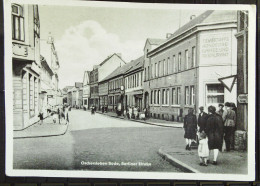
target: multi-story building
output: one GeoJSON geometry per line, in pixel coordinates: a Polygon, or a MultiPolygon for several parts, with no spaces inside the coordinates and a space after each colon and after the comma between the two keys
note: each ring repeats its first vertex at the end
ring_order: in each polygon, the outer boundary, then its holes
{"type": "Polygon", "coordinates": [[[40,73],[41,62],[40,57],[40,23],[38,9],[38,5],[30,5],[12,4],[12,49],[13,83],[13,120],[14,130],[23,129],[37,121],[38,121],[39,105],[39,95],[40,73]]]}
{"type": "MultiPolygon", "coordinates": [[[[164,41],[166,40],[164,39],[162,39],[148,38],[145,43],[144,50],[144,68],[143,87],[144,91],[145,89],[143,96],[143,106],[145,109],[146,107],[148,111],[150,110],[149,107],[149,93],[151,92],[150,87],[150,81],[149,83],[150,75],[150,60],[147,55],[148,52],[152,50],[164,41]]],[[[152,66],[151,67],[152,69],[152,66]]]]}
{"type": "Polygon", "coordinates": [[[54,74],[52,70],[48,64],[43,56],[41,56],[41,64],[40,83],[40,93],[39,107],[41,112],[42,112],[45,118],[47,115],[47,110],[49,103],[49,97],[47,96],[49,91],[53,89],[52,84],[52,78],[54,74]]]}
{"type": "Polygon", "coordinates": [[[144,56],[142,56],[130,62],[131,66],[124,74],[125,88],[125,105],[129,107],[130,105],[130,107],[134,106],[135,107],[139,107],[141,111],[143,108],[143,72],[144,56]]]}
{"type": "Polygon", "coordinates": [[[109,56],[103,61],[98,65],[96,65],[94,66],[92,71],[90,71],[90,98],[89,105],[91,106],[93,105],[97,107],[98,108],[100,108],[99,99],[99,93],[98,82],[103,80],[106,77],[118,67],[124,65],[125,63],[122,59],[120,54],[117,54],[115,53],[110,56],[109,56]]]}
{"type": "Polygon", "coordinates": [[[41,54],[44,58],[48,65],[51,69],[53,73],[52,78],[51,76],[51,81],[49,85],[50,88],[47,90],[47,94],[44,96],[46,96],[48,101],[47,102],[48,106],[55,106],[61,104],[60,101],[61,94],[59,90],[58,84],[59,84],[58,70],[60,66],[59,63],[57,52],[55,48],[54,41],[53,37],[49,35],[47,40],[45,39],[41,39],[40,46],[41,50],[41,54]]]}
{"type": "Polygon", "coordinates": [[[237,41],[235,35],[237,31],[237,11],[216,11],[210,10],[191,20],[171,35],[159,46],[148,52],[147,56],[150,60],[148,73],[146,81],[148,81],[150,88],[145,90],[149,95],[149,103],[151,116],[168,120],[175,120],[182,121],[183,116],[187,114],[189,108],[193,108],[197,111],[199,106],[203,106],[207,108],[210,105],[218,106],[219,103],[223,103],[227,101],[232,102],[236,102],[236,84],[231,92],[222,85],[218,78],[220,78],[236,74],[237,66],[237,41]]]}
{"type": "Polygon", "coordinates": [[[90,71],[86,71],[84,72],[83,83],[83,106],[87,109],[91,108],[89,106],[90,90],[89,79],[90,75],[90,71]]]}

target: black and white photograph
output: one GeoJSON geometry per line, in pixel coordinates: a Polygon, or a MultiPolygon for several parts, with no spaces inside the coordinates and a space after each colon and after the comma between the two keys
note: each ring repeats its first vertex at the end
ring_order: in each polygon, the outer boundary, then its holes
{"type": "Polygon", "coordinates": [[[20,176],[106,178],[210,180],[226,180],[249,181],[255,180],[255,39],[256,9],[254,5],[211,5],[128,3],[118,2],[56,1],[4,0],[5,28],[5,90],[6,124],[6,175],[11,176],[20,176]]]}

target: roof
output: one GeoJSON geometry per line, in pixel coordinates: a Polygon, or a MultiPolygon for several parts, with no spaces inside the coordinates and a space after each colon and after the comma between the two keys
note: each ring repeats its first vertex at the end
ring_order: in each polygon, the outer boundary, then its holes
{"type": "Polygon", "coordinates": [[[115,53],[109,56],[103,61],[98,65],[101,66],[105,63],[111,58],[116,55],[118,57],[122,60],[123,63],[127,63],[121,58],[122,57],[117,54],[115,53]]]}
{"type": "Polygon", "coordinates": [[[231,21],[237,21],[237,11],[233,10],[210,10],[206,11],[197,17],[193,19],[175,31],[173,34],[168,40],[170,40],[178,35],[183,33],[188,30],[197,25],[202,24],[217,23],[231,21]]]}
{"type": "Polygon", "coordinates": [[[51,76],[54,74],[52,70],[49,66],[45,58],[41,55],[40,54],[40,59],[42,67],[43,67],[49,72],[51,76]]]}
{"type": "Polygon", "coordinates": [[[119,76],[133,71],[143,66],[144,57],[142,56],[140,57],[135,60],[133,60],[120,67],[119,67],[116,69],[110,74],[101,81],[99,82],[103,82],[119,76]]]}
{"type": "Polygon", "coordinates": [[[147,41],[152,45],[158,45],[162,43],[162,42],[166,40],[164,39],[151,38],[147,38],[147,41]]]}
{"type": "MultiPolygon", "coordinates": [[[[169,42],[169,41],[174,39],[180,35],[191,29],[196,26],[203,25],[205,24],[206,25],[223,23],[232,22],[237,22],[237,11],[235,10],[210,10],[206,11],[197,17],[193,19],[175,31],[165,42],[161,43],[158,47],[151,51],[154,51],[160,48],[160,46],[164,45],[164,44],[169,42]]],[[[149,54],[151,52],[150,50],[149,54]]]]}

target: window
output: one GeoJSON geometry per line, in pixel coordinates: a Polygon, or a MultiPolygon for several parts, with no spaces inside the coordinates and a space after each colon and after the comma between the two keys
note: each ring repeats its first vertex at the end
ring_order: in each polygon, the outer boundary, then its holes
{"type": "Polygon", "coordinates": [[[181,53],[179,53],[178,56],[178,71],[181,71],[181,53]]]}
{"type": "Polygon", "coordinates": [[[189,59],[188,61],[189,57],[188,54],[188,50],[185,50],[185,59],[186,69],[189,69],[189,59]]]}
{"type": "Polygon", "coordinates": [[[154,104],[157,104],[157,90],[155,90],[154,93],[154,104]]]}
{"type": "Polygon", "coordinates": [[[170,74],[170,57],[168,57],[167,62],[167,74],[170,74]]]}
{"type": "Polygon", "coordinates": [[[150,102],[152,105],[153,103],[153,91],[151,91],[150,102]]]}
{"type": "Polygon", "coordinates": [[[166,92],[166,103],[168,106],[169,102],[169,89],[167,89],[166,92]]]}
{"type": "Polygon", "coordinates": [[[163,75],[166,75],[167,73],[167,66],[165,58],[163,61],[163,75]]]}
{"type": "Polygon", "coordinates": [[[145,73],[144,81],[146,81],[147,77],[147,72],[145,67],[144,69],[144,75],[145,73]]]}
{"type": "Polygon", "coordinates": [[[177,89],[177,97],[176,104],[178,104],[179,106],[181,99],[181,90],[179,86],[177,89]]]}
{"type": "Polygon", "coordinates": [[[158,104],[160,104],[161,103],[160,98],[161,100],[160,90],[158,90],[157,105],[158,104]]]}
{"type": "Polygon", "coordinates": [[[15,40],[24,41],[25,38],[24,33],[24,25],[23,8],[21,6],[17,5],[12,5],[12,38],[15,40]]]}
{"type": "Polygon", "coordinates": [[[152,63],[151,65],[151,70],[150,68],[151,72],[151,78],[155,77],[154,76],[153,72],[154,74],[153,65],[152,63]]]}
{"type": "Polygon", "coordinates": [[[224,104],[224,86],[220,84],[210,84],[206,85],[207,87],[207,91],[206,95],[207,96],[206,98],[208,106],[210,104],[212,104],[213,106],[217,106],[220,103],[224,104]]]}
{"type": "Polygon", "coordinates": [[[140,76],[139,78],[140,74],[141,73],[137,73],[136,76],[136,87],[140,86],[139,85],[140,76]]]}
{"type": "Polygon", "coordinates": [[[150,77],[150,67],[148,65],[147,72],[147,78],[149,81],[150,77]]]}
{"type": "Polygon", "coordinates": [[[189,96],[190,96],[189,92],[189,88],[187,85],[185,88],[185,105],[189,105],[189,96]]]}
{"type": "Polygon", "coordinates": [[[176,89],[174,88],[172,88],[172,105],[175,105],[176,103],[176,89]]]}
{"type": "MultiPolygon", "coordinates": [[[[143,77],[143,72],[141,72],[141,79],[140,84],[142,87],[143,77]]],[[[149,70],[149,67],[148,68],[149,70]]]]}
{"type": "Polygon", "coordinates": [[[157,77],[161,76],[161,61],[159,61],[158,64],[158,68],[157,77]]]}
{"type": "Polygon", "coordinates": [[[173,55],[172,64],[173,62],[172,69],[173,67],[173,72],[176,72],[176,60],[175,55],[173,55]]]}
{"type": "Polygon", "coordinates": [[[37,36],[40,37],[40,24],[39,17],[38,6],[37,5],[33,5],[34,9],[34,31],[37,36]]]}
{"type": "Polygon", "coordinates": [[[191,105],[195,105],[195,97],[194,86],[191,86],[190,89],[190,103],[191,105]]]}
{"type": "Polygon", "coordinates": [[[157,77],[157,63],[155,63],[154,73],[154,77],[157,77]]]}
{"type": "Polygon", "coordinates": [[[194,47],[192,47],[192,60],[191,67],[195,67],[196,65],[196,48],[194,47]]]}
{"type": "Polygon", "coordinates": [[[165,100],[166,98],[165,93],[165,89],[163,89],[162,92],[162,104],[165,104],[165,100]]]}

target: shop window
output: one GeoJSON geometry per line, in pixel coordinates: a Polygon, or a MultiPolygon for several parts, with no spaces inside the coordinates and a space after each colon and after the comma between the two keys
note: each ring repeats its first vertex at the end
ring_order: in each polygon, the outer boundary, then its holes
{"type": "Polygon", "coordinates": [[[206,84],[207,88],[206,91],[207,89],[206,95],[207,105],[212,105],[216,106],[220,103],[224,104],[224,86],[221,84],[206,84]]]}
{"type": "Polygon", "coordinates": [[[18,5],[14,4],[16,5],[12,5],[12,39],[22,41],[24,41],[25,38],[24,33],[24,23],[23,10],[22,6],[18,5]]]}

